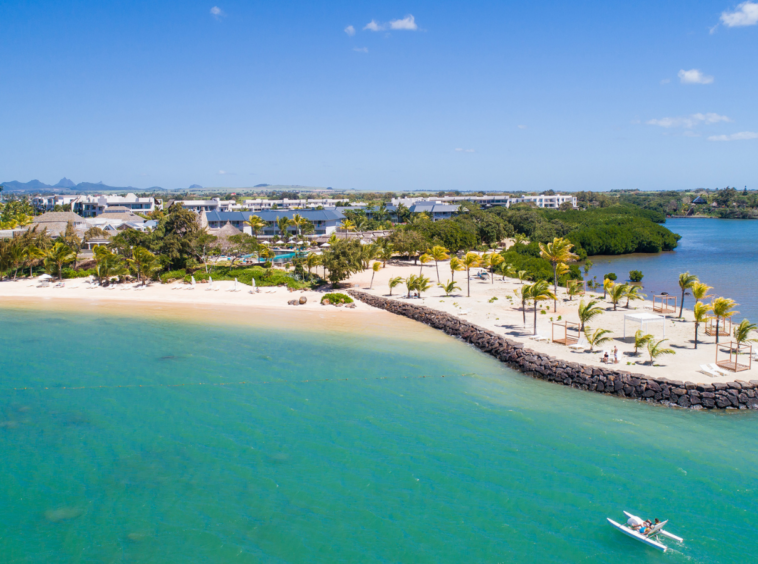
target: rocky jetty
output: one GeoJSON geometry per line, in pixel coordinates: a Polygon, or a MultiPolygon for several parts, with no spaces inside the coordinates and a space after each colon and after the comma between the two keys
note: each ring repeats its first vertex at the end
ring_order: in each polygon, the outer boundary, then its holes
{"type": "Polygon", "coordinates": [[[562,360],[525,348],[523,343],[517,342],[451,315],[424,307],[375,296],[355,290],[348,290],[351,296],[371,306],[404,316],[459,338],[498,359],[502,362],[532,377],[579,389],[676,407],[695,409],[758,409],[758,380],[748,382],[739,380],[733,382],[700,384],[670,380],[663,378],[653,379],[643,375],[615,369],[595,367],[562,360]]]}

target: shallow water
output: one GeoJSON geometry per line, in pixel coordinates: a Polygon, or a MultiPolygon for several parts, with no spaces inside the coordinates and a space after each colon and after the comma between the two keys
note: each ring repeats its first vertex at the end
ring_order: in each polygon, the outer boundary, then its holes
{"type": "MultiPolygon", "coordinates": [[[[739,303],[735,322],[746,317],[758,323],[758,301],[756,297],[756,281],[758,274],[758,220],[730,220],[693,218],[689,219],[669,219],[664,226],[683,236],[675,251],[656,254],[637,254],[609,257],[590,257],[594,264],[589,275],[601,283],[605,273],[615,272],[620,282],[627,279],[630,270],[641,270],[644,276],[642,284],[650,300],[655,293],[667,292],[681,299],[681,291],[678,285],[678,274],[688,271],[698,276],[700,280],[714,287],[710,294],[732,298],[739,303]]],[[[685,307],[692,308],[694,301],[691,296],[685,296],[685,307]]]]}
{"type": "Polygon", "coordinates": [[[273,316],[227,325],[190,318],[120,316],[110,312],[38,311],[6,307],[0,310],[0,361],[3,393],[0,397],[0,450],[4,467],[0,499],[2,561],[31,563],[148,562],[622,562],[749,562],[755,543],[758,414],[679,411],[576,391],[526,378],[456,340],[401,318],[376,317],[376,331],[309,317],[311,323],[276,323],[273,316]],[[624,508],[649,517],[671,518],[671,530],[687,541],[664,556],[612,530],[604,518],[621,519],[624,508]]]}

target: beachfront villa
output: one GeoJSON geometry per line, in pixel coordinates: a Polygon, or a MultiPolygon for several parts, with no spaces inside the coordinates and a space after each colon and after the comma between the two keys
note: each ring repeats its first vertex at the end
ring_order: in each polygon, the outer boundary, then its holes
{"type": "Polygon", "coordinates": [[[74,201],[81,197],[80,195],[37,195],[32,198],[32,205],[36,211],[42,213],[54,210],[56,206],[72,205],[74,201]]]}
{"type": "MultiPolygon", "coordinates": [[[[266,225],[260,234],[264,236],[274,236],[280,234],[277,222],[282,216],[291,219],[296,213],[314,225],[314,231],[311,235],[317,236],[322,235],[330,235],[336,232],[340,224],[345,218],[343,214],[336,209],[312,210],[268,210],[255,213],[251,211],[239,212],[201,212],[201,225],[206,226],[210,229],[220,229],[228,223],[245,233],[252,235],[252,230],[246,223],[252,215],[256,215],[266,222],[266,225]]],[[[296,234],[297,230],[294,226],[290,226],[288,230],[292,235],[296,234]]]]}
{"type": "Polygon", "coordinates": [[[228,212],[242,208],[233,200],[222,200],[219,198],[212,198],[209,200],[175,200],[170,202],[171,205],[176,204],[180,204],[183,208],[188,209],[196,213],[209,212],[228,212]]]}

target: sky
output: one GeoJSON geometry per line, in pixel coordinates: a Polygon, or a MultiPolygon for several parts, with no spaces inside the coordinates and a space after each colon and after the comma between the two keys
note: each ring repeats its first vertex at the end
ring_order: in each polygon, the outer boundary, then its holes
{"type": "Polygon", "coordinates": [[[595,1],[408,1],[253,2],[221,0],[4,1],[0,5],[0,181],[38,179],[51,185],[61,178],[134,187],[248,187],[263,183],[369,190],[538,190],[685,189],[733,186],[758,190],[758,1],[682,0],[619,2],[595,1]]]}

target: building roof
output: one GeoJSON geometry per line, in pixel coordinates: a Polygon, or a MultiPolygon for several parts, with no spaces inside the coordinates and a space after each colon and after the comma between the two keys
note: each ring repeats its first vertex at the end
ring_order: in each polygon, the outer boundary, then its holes
{"type": "Polygon", "coordinates": [[[222,238],[226,238],[237,235],[242,234],[242,231],[233,226],[229,221],[224,226],[219,229],[210,230],[211,234],[222,238]]]}
{"type": "Polygon", "coordinates": [[[72,212],[48,212],[33,218],[33,223],[38,224],[57,223],[64,222],[64,230],[66,223],[71,222],[75,224],[81,224],[85,223],[85,219],[82,217],[72,212]]]}
{"type": "Polygon", "coordinates": [[[284,216],[290,218],[297,214],[310,221],[339,221],[345,218],[342,214],[331,210],[264,210],[266,211],[254,212],[249,211],[245,212],[204,212],[207,222],[242,222],[247,221],[250,216],[255,215],[268,222],[273,222],[284,216]]]}
{"type": "Polygon", "coordinates": [[[456,205],[451,205],[431,203],[424,203],[420,202],[412,205],[409,209],[412,213],[419,213],[423,212],[430,213],[453,213],[458,211],[460,206],[456,205]]]}
{"type": "Polygon", "coordinates": [[[131,209],[124,206],[108,206],[110,207],[104,209],[101,215],[104,214],[120,213],[129,212],[131,211],[131,209]]]}

